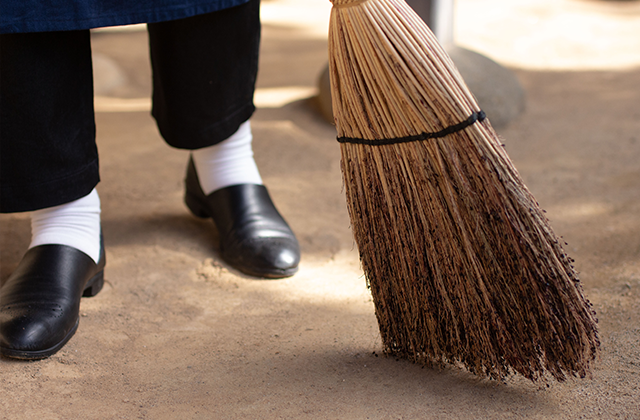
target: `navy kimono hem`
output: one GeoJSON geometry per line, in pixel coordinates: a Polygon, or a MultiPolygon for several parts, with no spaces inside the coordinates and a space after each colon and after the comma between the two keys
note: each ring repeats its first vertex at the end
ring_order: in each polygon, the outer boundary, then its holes
{"type": "Polygon", "coordinates": [[[20,33],[81,30],[100,27],[126,25],[141,23],[153,23],[190,17],[225,9],[245,3],[249,0],[140,0],[136,1],[114,0],[3,0],[0,9],[0,33],[20,33]]]}

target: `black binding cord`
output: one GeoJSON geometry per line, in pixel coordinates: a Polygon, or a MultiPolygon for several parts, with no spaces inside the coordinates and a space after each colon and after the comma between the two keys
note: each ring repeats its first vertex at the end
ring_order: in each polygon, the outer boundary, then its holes
{"type": "Polygon", "coordinates": [[[482,111],[478,111],[473,113],[469,118],[462,122],[448,127],[440,131],[433,133],[424,133],[417,135],[387,139],[369,140],[357,138],[343,137],[338,137],[337,141],[341,143],[348,143],[370,145],[386,145],[418,141],[444,137],[462,130],[477,122],[481,122],[486,118],[486,114],[482,111]]]}

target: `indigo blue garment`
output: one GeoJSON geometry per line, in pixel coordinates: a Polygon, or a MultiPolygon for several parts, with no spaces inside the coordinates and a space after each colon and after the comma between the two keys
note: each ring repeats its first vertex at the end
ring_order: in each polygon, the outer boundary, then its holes
{"type": "Polygon", "coordinates": [[[99,27],[123,25],[141,23],[153,23],[184,18],[220,10],[246,3],[249,0],[63,0],[0,0],[0,33],[18,33],[64,31],[87,29],[99,27]]]}

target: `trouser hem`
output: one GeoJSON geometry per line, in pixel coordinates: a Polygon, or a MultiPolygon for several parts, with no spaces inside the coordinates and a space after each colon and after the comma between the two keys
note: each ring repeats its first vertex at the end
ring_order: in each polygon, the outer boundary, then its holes
{"type": "Polygon", "coordinates": [[[80,171],[57,179],[38,183],[23,183],[19,185],[3,183],[0,187],[0,213],[12,213],[38,210],[68,203],[88,195],[100,181],[98,158],[80,171]]]}

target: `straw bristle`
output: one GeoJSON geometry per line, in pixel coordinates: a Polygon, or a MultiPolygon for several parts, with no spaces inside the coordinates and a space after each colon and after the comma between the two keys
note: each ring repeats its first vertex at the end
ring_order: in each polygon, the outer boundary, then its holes
{"type": "MultiPolygon", "coordinates": [[[[500,380],[515,371],[534,381],[548,373],[562,382],[567,375],[586,376],[599,347],[595,314],[583,295],[576,272],[538,204],[523,183],[487,120],[445,137],[401,144],[373,145],[341,143],[343,175],[350,217],[365,274],[372,292],[385,352],[425,364],[461,363],[474,373],[500,380]]],[[[402,137],[438,131],[465,120],[480,108],[447,55],[425,25],[402,0],[370,0],[353,4],[353,0],[334,0],[330,28],[330,60],[334,114],[339,136],[372,140],[402,137]]]]}

